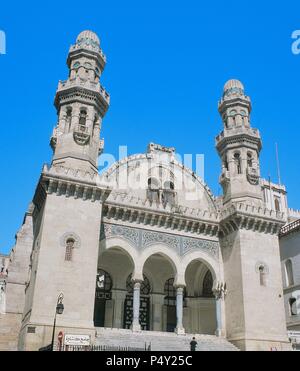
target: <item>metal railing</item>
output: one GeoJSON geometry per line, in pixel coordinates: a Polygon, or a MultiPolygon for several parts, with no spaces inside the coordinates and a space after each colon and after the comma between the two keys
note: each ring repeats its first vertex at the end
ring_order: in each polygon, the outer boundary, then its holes
{"type": "MultiPolygon", "coordinates": [[[[75,352],[82,351],[98,351],[125,352],[138,352],[151,351],[151,343],[147,344],[146,342],[143,347],[138,347],[122,346],[100,345],[96,345],[84,346],[64,345],[60,346],[57,342],[54,347],[54,351],[77,351],[75,352]]],[[[39,349],[39,351],[50,351],[52,350],[50,345],[39,349]]]]}

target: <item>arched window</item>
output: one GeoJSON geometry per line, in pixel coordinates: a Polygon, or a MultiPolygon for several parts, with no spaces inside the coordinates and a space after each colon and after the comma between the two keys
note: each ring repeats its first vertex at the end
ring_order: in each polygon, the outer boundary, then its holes
{"type": "Polygon", "coordinates": [[[262,264],[259,268],[259,269],[260,285],[262,286],[266,286],[266,270],[264,266],[262,264]]]}
{"type": "Polygon", "coordinates": [[[174,278],[169,278],[165,283],[164,287],[165,301],[165,305],[170,306],[175,306],[176,304],[176,289],[174,286],[174,278]]]}
{"type": "Polygon", "coordinates": [[[203,285],[202,296],[205,297],[213,297],[213,277],[210,271],[208,270],[205,276],[203,281],[203,285]]]}
{"type": "Polygon", "coordinates": [[[74,239],[68,239],[66,242],[65,259],[65,261],[72,261],[72,258],[74,246],[75,242],[74,239]]]}
{"type": "Polygon", "coordinates": [[[241,160],[240,153],[235,153],[234,155],[234,159],[237,171],[238,174],[242,174],[241,164],[241,160]]]}
{"type": "Polygon", "coordinates": [[[84,109],[83,108],[80,112],[79,123],[80,128],[83,132],[84,131],[86,127],[87,111],[84,109]]]}
{"type": "Polygon", "coordinates": [[[251,153],[249,151],[247,154],[247,163],[249,168],[252,168],[253,166],[253,158],[251,153]]]}
{"type": "Polygon", "coordinates": [[[66,125],[68,132],[69,132],[71,128],[72,114],[72,108],[68,108],[66,114],[66,125]]]}
{"type": "Polygon", "coordinates": [[[164,198],[162,200],[165,205],[167,204],[174,205],[175,203],[175,191],[174,193],[175,188],[174,183],[170,181],[166,181],[164,184],[164,188],[162,197],[164,198]]]}
{"type": "Polygon", "coordinates": [[[280,202],[278,198],[276,197],[274,202],[275,206],[275,210],[278,211],[280,211],[280,202]]]}
{"type": "Polygon", "coordinates": [[[153,178],[149,178],[148,181],[148,198],[152,204],[154,202],[159,202],[159,183],[157,179],[153,178]]]}
{"type": "Polygon", "coordinates": [[[232,123],[235,128],[236,125],[236,119],[237,111],[235,110],[231,110],[229,114],[230,118],[231,116],[232,123]]]}
{"type": "Polygon", "coordinates": [[[96,285],[96,290],[108,293],[111,291],[113,284],[111,276],[106,271],[99,269],[97,274],[96,285]]]}
{"type": "Polygon", "coordinates": [[[112,300],[112,295],[111,291],[113,286],[113,282],[110,274],[100,268],[97,273],[96,282],[95,302],[94,311],[94,325],[97,327],[104,327],[107,322],[105,321],[109,320],[106,315],[106,302],[112,300]]]}
{"type": "Polygon", "coordinates": [[[223,159],[223,163],[224,167],[227,171],[229,170],[229,166],[227,158],[227,157],[226,155],[223,159]]]}
{"type": "Polygon", "coordinates": [[[290,259],[285,262],[286,280],[287,287],[295,285],[294,284],[293,270],[292,261],[290,259]]]}
{"type": "Polygon", "coordinates": [[[291,298],[290,297],[289,302],[290,315],[293,316],[297,315],[297,306],[296,308],[297,300],[295,298],[291,298]]]}

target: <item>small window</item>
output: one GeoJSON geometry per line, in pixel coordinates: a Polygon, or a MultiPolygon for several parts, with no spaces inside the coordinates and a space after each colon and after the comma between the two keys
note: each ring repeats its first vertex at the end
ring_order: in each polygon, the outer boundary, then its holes
{"type": "Polygon", "coordinates": [[[154,202],[159,202],[159,183],[157,179],[153,178],[149,178],[148,181],[148,198],[151,203],[154,202]]]}
{"type": "Polygon", "coordinates": [[[295,298],[291,298],[289,299],[289,303],[290,315],[292,316],[296,316],[297,314],[297,308],[296,306],[297,302],[295,298]]]}
{"type": "Polygon", "coordinates": [[[247,154],[247,163],[249,168],[252,168],[253,166],[253,158],[251,153],[249,151],[247,154]]]}
{"type": "Polygon", "coordinates": [[[80,67],[80,63],[79,62],[75,62],[73,67],[76,69],[78,69],[80,67]]]}
{"type": "Polygon", "coordinates": [[[280,202],[278,198],[276,197],[274,202],[275,206],[275,210],[277,211],[281,211],[280,204],[280,202]]]}
{"type": "Polygon", "coordinates": [[[240,153],[235,153],[234,155],[234,159],[237,171],[238,174],[242,174],[241,164],[241,160],[240,153]]]}
{"type": "Polygon", "coordinates": [[[66,243],[65,260],[66,261],[72,261],[73,250],[74,248],[75,241],[72,239],[68,239],[66,243]]]}
{"type": "Polygon", "coordinates": [[[226,155],[223,159],[223,163],[224,167],[228,172],[229,169],[229,165],[226,155]]]}
{"type": "Polygon", "coordinates": [[[266,271],[265,267],[261,265],[259,268],[260,284],[260,286],[266,286],[266,271]]]}
{"type": "Polygon", "coordinates": [[[164,188],[162,196],[162,201],[165,205],[167,204],[174,205],[175,203],[175,191],[174,193],[175,188],[174,183],[170,181],[166,181],[164,184],[164,188]]]}
{"type": "Polygon", "coordinates": [[[79,124],[81,130],[85,130],[86,124],[87,114],[86,109],[85,111],[84,109],[80,111],[79,124]]]}
{"type": "Polygon", "coordinates": [[[67,108],[66,115],[66,126],[68,130],[69,131],[70,131],[72,118],[72,108],[67,108]]]}

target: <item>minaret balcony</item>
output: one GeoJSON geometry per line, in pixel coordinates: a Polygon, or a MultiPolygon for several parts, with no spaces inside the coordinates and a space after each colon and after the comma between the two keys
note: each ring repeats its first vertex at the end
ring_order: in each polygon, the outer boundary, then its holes
{"type": "Polygon", "coordinates": [[[246,134],[250,134],[250,135],[255,137],[260,138],[260,134],[258,129],[253,128],[239,127],[240,128],[236,128],[224,129],[216,138],[217,142],[219,142],[223,139],[229,137],[237,135],[246,134]]]}
{"type": "Polygon", "coordinates": [[[59,81],[58,88],[58,92],[59,92],[70,89],[70,88],[81,87],[90,90],[94,91],[92,92],[100,93],[103,98],[108,105],[110,104],[110,96],[109,94],[102,85],[98,82],[91,81],[87,79],[83,79],[78,76],[76,78],[63,81],[59,81]]]}

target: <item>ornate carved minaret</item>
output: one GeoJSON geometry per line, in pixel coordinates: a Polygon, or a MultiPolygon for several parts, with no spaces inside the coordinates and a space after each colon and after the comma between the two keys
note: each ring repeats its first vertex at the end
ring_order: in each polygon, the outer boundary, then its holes
{"type": "Polygon", "coordinates": [[[241,82],[237,80],[230,80],[225,84],[223,97],[219,103],[219,112],[222,118],[224,126],[224,131],[217,137],[216,142],[218,152],[222,160],[222,173],[220,179],[224,194],[224,204],[231,200],[242,201],[246,200],[258,204],[262,197],[259,181],[260,175],[259,156],[262,146],[260,135],[257,129],[253,129],[250,124],[251,102],[249,97],[245,95],[244,88],[241,82]]]}
{"type": "Polygon", "coordinates": [[[262,193],[260,183],[259,154],[262,146],[259,131],[251,128],[250,121],[251,106],[250,98],[245,95],[243,86],[238,80],[231,80],[225,84],[223,96],[219,104],[219,110],[224,123],[224,130],[217,138],[217,150],[223,162],[223,169],[220,181],[224,189],[223,203],[220,207],[219,237],[222,254],[224,273],[227,290],[225,302],[226,322],[226,337],[242,350],[267,350],[276,349],[280,350],[289,349],[286,331],[278,235],[279,231],[286,221],[284,213],[268,210],[262,201],[262,193]]]}
{"type": "Polygon", "coordinates": [[[100,133],[102,120],[108,108],[110,99],[109,95],[101,85],[99,81],[106,63],[106,58],[100,47],[100,41],[96,34],[90,31],[83,31],[77,38],[75,45],[71,46],[68,57],[67,62],[69,69],[69,78],[65,81],[60,81],[58,87],[55,99],[55,104],[58,115],[58,123],[54,131],[50,142],[54,152],[52,166],[62,166],[68,168],[74,168],[82,170],[91,170],[96,173],[97,171],[97,162],[99,154],[103,149],[103,140],[100,140],[100,133]]]}
{"type": "Polygon", "coordinates": [[[34,350],[51,342],[53,326],[53,310],[63,292],[65,308],[59,319],[59,325],[64,333],[79,334],[84,328],[84,334],[89,335],[92,339],[95,335],[94,320],[94,308],[102,212],[102,206],[110,192],[106,185],[102,185],[98,180],[97,160],[102,147],[100,137],[101,123],[109,104],[109,97],[98,81],[105,65],[105,57],[100,48],[99,39],[96,34],[90,31],[83,31],[77,38],[76,44],[71,47],[68,58],[70,72],[68,80],[59,83],[55,103],[58,113],[58,123],[51,140],[54,153],[51,167],[44,166],[33,200],[32,222],[33,230],[33,242],[27,283],[26,284],[24,313],[19,339],[19,350],[34,350]]]}

